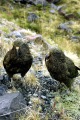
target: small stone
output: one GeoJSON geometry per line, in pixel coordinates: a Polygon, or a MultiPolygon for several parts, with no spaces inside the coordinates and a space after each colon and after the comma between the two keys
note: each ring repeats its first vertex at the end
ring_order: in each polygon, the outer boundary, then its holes
{"type": "Polygon", "coordinates": [[[52,10],[51,8],[50,13],[54,14],[56,12],[53,8],[52,10]]]}
{"type": "Polygon", "coordinates": [[[47,97],[50,98],[54,98],[54,93],[52,92],[49,93],[51,94],[47,94],[47,97]]]}
{"type": "Polygon", "coordinates": [[[29,13],[27,20],[28,18],[28,22],[32,22],[37,20],[39,17],[34,13],[29,13]]]}
{"type": "Polygon", "coordinates": [[[3,75],[0,75],[0,83],[3,79],[3,75]]]}
{"type": "Polygon", "coordinates": [[[4,95],[6,93],[7,89],[8,88],[4,85],[0,85],[0,96],[4,95]]]}
{"type": "Polygon", "coordinates": [[[21,36],[20,32],[16,31],[14,31],[7,36],[11,36],[9,37],[15,36],[16,38],[20,37],[18,38],[22,38],[22,34],[21,36]]]}
{"type": "Polygon", "coordinates": [[[51,8],[55,8],[53,9],[57,10],[57,6],[55,4],[51,3],[51,8]]]}
{"type": "Polygon", "coordinates": [[[61,29],[62,29],[68,32],[72,32],[72,31],[68,26],[66,23],[61,23],[58,28],[61,29]]]}
{"type": "Polygon", "coordinates": [[[33,95],[34,97],[38,97],[38,94],[34,93],[33,95]]]}
{"type": "Polygon", "coordinates": [[[47,100],[46,96],[42,95],[41,94],[41,98],[45,100],[46,98],[47,100]]]}
{"type": "Polygon", "coordinates": [[[71,38],[71,42],[72,41],[76,43],[80,42],[80,37],[76,36],[72,36],[71,38]]]}

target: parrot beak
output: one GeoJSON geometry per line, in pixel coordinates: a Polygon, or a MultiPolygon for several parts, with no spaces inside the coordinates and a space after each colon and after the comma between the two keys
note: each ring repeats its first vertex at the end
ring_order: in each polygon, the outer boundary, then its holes
{"type": "Polygon", "coordinates": [[[50,55],[48,53],[45,57],[45,61],[48,61],[50,57],[50,55]]]}
{"type": "Polygon", "coordinates": [[[16,47],[17,55],[18,57],[19,53],[19,47],[16,47]]]}

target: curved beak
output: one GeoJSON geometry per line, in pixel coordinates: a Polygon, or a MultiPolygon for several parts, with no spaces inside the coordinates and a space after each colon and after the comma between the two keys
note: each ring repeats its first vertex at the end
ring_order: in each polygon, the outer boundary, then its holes
{"type": "Polygon", "coordinates": [[[16,47],[17,55],[18,57],[19,53],[19,47],[16,47]]]}
{"type": "Polygon", "coordinates": [[[50,57],[50,55],[48,53],[45,57],[45,61],[48,61],[50,57]]]}

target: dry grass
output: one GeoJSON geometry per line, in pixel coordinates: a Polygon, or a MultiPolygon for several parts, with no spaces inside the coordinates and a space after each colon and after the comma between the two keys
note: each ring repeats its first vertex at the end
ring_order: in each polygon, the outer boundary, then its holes
{"type": "Polygon", "coordinates": [[[25,77],[25,83],[29,83],[27,84],[34,86],[39,86],[40,84],[37,78],[33,73],[29,72],[28,72],[25,77]]]}

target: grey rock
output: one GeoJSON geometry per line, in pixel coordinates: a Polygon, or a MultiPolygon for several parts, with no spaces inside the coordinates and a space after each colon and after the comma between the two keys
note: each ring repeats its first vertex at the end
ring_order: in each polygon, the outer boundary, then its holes
{"type": "Polygon", "coordinates": [[[63,8],[64,7],[65,9],[66,5],[59,5],[57,8],[57,10],[59,10],[63,8]]]}
{"type": "Polygon", "coordinates": [[[39,17],[34,13],[29,13],[28,18],[27,18],[29,22],[31,22],[36,21],[39,17]]]}
{"type": "Polygon", "coordinates": [[[25,112],[25,99],[24,101],[23,97],[20,92],[17,92],[13,93],[8,93],[4,94],[6,95],[0,96],[0,120],[16,120],[16,115],[18,115],[19,117],[20,114],[25,112]]]}
{"type": "Polygon", "coordinates": [[[48,4],[46,0],[33,0],[35,1],[31,0],[28,0],[27,3],[32,5],[36,5],[47,6],[48,4]]]}
{"type": "Polygon", "coordinates": [[[80,42],[80,37],[78,36],[72,36],[71,39],[71,41],[76,43],[80,42]]]}
{"type": "Polygon", "coordinates": [[[68,32],[68,33],[71,32],[72,32],[72,31],[69,26],[65,23],[61,23],[58,28],[61,29],[62,29],[68,32]]]}
{"type": "Polygon", "coordinates": [[[0,57],[2,57],[3,49],[2,45],[0,45],[0,57]]]}
{"type": "Polygon", "coordinates": [[[3,79],[3,75],[0,75],[0,85],[3,79]]]}
{"type": "Polygon", "coordinates": [[[60,119],[60,115],[61,114],[57,113],[52,116],[52,120],[60,120],[61,118],[60,119]]]}
{"type": "Polygon", "coordinates": [[[62,0],[52,0],[54,4],[55,3],[57,3],[62,0]]]}
{"type": "Polygon", "coordinates": [[[54,4],[52,3],[51,3],[51,8],[54,8],[56,11],[58,7],[54,4]]]}
{"type": "Polygon", "coordinates": [[[0,96],[4,95],[6,93],[7,89],[8,88],[4,85],[0,85],[0,96]]]}
{"type": "Polygon", "coordinates": [[[36,6],[37,5],[47,6],[48,5],[46,0],[36,0],[35,4],[36,2],[36,6]]]}
{"type": "Polygon", "coordinates": [[[6,73],[5,69],[1,67],[0,70],[0,76],[4,74],[6,74],[6,73]]]}
{"type": "Polygon", "coordinates": [[[50,13],[54,14],[56,12],[53,8],[52,10],[51,8],[50,13]]]}
{"type": "Polygon", "coordinates": [[[55,96],[53,92],[49,92],[47,95],[48,98],[54,98],[55,96]]]}
{"type": "Polygon", "coordinates": [[[61,0],[46,0],[50,3],[54,3],[54,4],[59,2],[61,0]]]}
{"type": "Polygon", "coordinates": [[[42,99],[46,99],[46,96],[42,95],[41,96],[42,99]]]}
{"type": "Polygon", "coordinates": [[[2,30],[0,30],[0,37],[2,33],[2,30]]]}
{"type": "Polygon", "coordinates": [[[20,37],[18,38],[22,38],[22,34],[21,36],[20,32],[16,31],[11,32],[8,36],[8,37],[12,37],[13,36],[17,38],[20,37]]]}
{"type": "Polygon", "coordinates": [[[38,97],[38,94],[34,93],[33,95],[34,97],[38,97]]]}
{"type": "Polygon", "coordinates": [[[11,88],[11,80],[7,74],[2,74],[4,75],[0,75],[0,82],[1,86],[3,83],[7,88],[11,88]]]}

